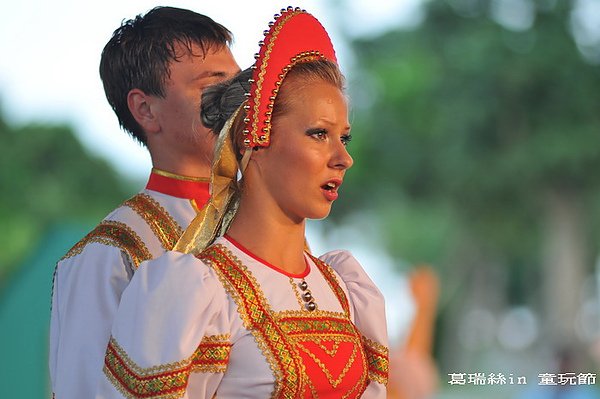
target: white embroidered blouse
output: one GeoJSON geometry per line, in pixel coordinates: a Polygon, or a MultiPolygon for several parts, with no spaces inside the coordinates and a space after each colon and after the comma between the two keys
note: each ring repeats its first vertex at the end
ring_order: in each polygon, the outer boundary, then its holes
{"type": "Polygon", "coordinates": [[[336,398],[385,398],[388,361],[387,338],[383,297],[355,259],[346,251],[329,252],[318,259],[306,254],[307,268],[303,274],[292,275],[262,261],[230,239],[221,237],[198,257],[169,251],[158,259],[142,263],[122,297],[105,359],[104,376],[100,383],[96,398],[214,398],[297,398],[301,397],[336,398]],[[311,311],[308,303],[315,303],[316,310],[311,311]]]}

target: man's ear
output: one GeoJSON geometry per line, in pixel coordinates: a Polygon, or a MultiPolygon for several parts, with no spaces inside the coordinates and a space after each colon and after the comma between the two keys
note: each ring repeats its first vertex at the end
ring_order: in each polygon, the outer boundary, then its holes
{"type": "Polygon", "coordinates": [[[154,97],[148,95],[139,89],[133,89],[129,91],[127,98],[128,107],[132,115],[137,122],[147,134],[151,134],[159,132],[160,128],[160,124],[156,115],[154,114],[152,105],[153,103],[154,97]]]}

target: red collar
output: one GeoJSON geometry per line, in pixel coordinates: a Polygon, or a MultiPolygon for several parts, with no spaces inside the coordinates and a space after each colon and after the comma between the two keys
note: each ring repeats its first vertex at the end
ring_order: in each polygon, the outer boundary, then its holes
{"type": "Polygon", "coordinates": [[[168,172],[159,169],[153,168],[147,184],[146,189],[158,192],[179,198],[193,200],[198,209],[202,208],[208,201],[210,197],[209,186],[209,179],[205,178],[198,178],[183,176],[168,172]]]}
{"type": "Polygon", "coordinates": [[[305,278],[310,272],[310,266],[304,255],[304,258],[306,267],[304,271],[298,274],[290,273],[257,256],[241,244],[233,239],[232,237],[225,233],[224,238],[241,251],[252,258],[270,268],[276,271],[289,277],[296,278],[305,278]]]}

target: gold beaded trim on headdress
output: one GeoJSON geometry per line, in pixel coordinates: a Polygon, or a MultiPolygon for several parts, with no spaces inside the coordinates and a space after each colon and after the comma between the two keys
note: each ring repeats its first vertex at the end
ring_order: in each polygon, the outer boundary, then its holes
{"type": "Polygon", "coordinates": [[[245,146],[250,148],[268,146],[270,142],[271,119],[274,103],[284,78],[296,63],[320,59],[327,59],[336,63],[335,52],[328,34],[318,20],[304,10],[297,8],[289,7],[281,10],[281,14],[275,14],[275,21],[269,24],[271,29],[264,31],[265,39],[259,43],[260,51],[255,56],[256,62],[253,68],[253,75],[250,80],[251,88],[248,94],[248,100],[244,107],[247,112],[245,120],[244,139],[245,146]]]}

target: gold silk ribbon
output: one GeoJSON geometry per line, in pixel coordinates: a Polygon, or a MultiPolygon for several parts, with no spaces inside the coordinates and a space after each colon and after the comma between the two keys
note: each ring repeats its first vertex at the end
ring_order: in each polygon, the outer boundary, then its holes
{"type": "Polygon", "coordinates": [[[184,253],[199,254],[219,236],[224,234],[236,213],[239,202],[239,194],[237,178],[238,170],[238,163],[235,154],[230,130],[238,114],[243,107],[245,101],[227,121],[220,132],[215,149],[215,157],[212,164],[210,182],[210,189],[211,197],[209,201],[193,220],[175,245],[173,250],[184,253]]]}

